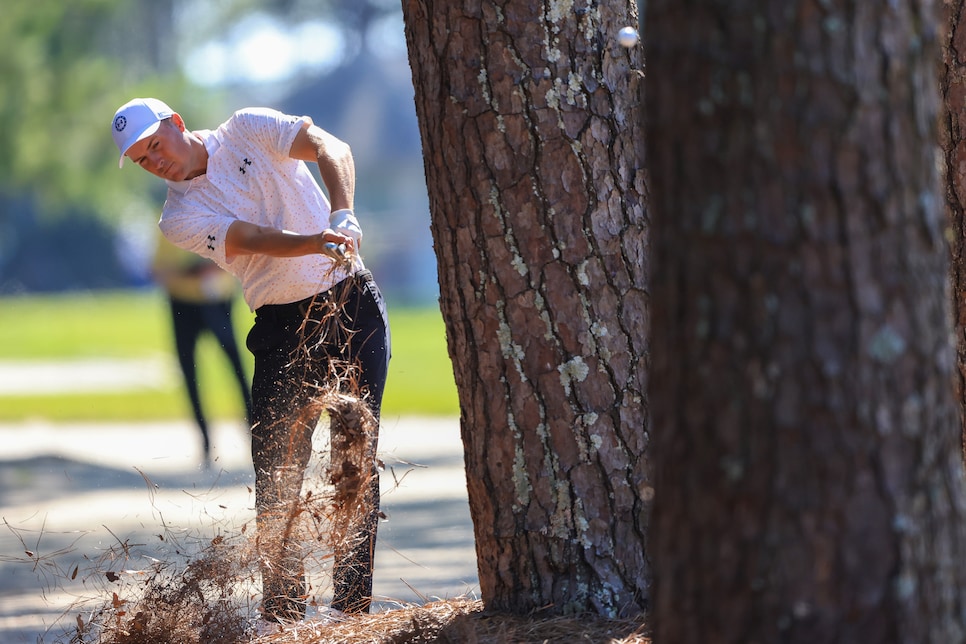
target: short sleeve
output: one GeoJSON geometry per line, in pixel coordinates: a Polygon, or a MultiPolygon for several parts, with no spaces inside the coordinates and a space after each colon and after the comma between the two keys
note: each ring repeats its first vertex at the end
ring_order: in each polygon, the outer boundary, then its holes
{"type": "Polygon", "coordinates": [[[174,216],[163,216],[159,224],[162,234],[171,242],[181,248],[210,259],[223,266],[228,264],[225,247],[225,239],[228,229],[236,219],[228,216],[204,213],[197,214],[181,214],[174,216]]]}
{"type": "Polygon", "coordinates": [[[307,117],[289,115],[269,108],[247,108],[236,112],[231,119],[231,126],[249,140],[266,150],[280,157],[288,157],[295,139],[307,117]]]}

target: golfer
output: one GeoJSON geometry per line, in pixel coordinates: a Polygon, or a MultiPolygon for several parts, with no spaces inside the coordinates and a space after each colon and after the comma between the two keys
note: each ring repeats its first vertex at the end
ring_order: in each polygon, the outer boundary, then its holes
{"type": "MultiPolygon", "coordinates": [[[[215,130],[188,130],[182,117],[162,101],[137,97],[117,109],[112,122],[112,135],[120,153],[119,165],[128,159],[167,182],[168,190],[159,225],[164,236],[176,245],[210,259],[240,279],[244,298],[256,315],[246,344],[254,356],[252,449],[263,594],[263,618],[271,622],[303,619],[307,592],[297,543],[275,548],[291,506],[298,501],[302,478],[311,453],[311,436],[320,413],[305,414],[306,403],[334,378],[364,399],[377,422],[390,358],[389,328],[383,297],[359,254],[362,232],[353,210],[356,170],[349,146],[316,125],[308,116],[290,116],[269,108],[240,109],[215,130]],[[316,181],[305,162],[317,163],[325,193],[316,181]]],[[[372,431],[364,448],[373,473],[367,484],[364,525],[345,548],[337,544],[333,569],[333,609],[345,612],[368,612],[371,600],[372,570],[378,511],[378,478],[375,472],[376,431],[372,431]]],[[[359,439],[334,435],[341,427],[332,422],[332,461],[337,461],[336,446],[359,439]]]]}

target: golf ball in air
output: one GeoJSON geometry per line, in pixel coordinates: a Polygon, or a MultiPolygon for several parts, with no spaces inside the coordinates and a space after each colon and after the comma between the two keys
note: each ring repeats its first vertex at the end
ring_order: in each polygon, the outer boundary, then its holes
{"type": "Polygon", "coordinates": [[[634,47],[638,41],[638,33],[635,28],[628,26],[623,28],[618,32],[617,39],[620,45],[626,48],[634,47]]]}

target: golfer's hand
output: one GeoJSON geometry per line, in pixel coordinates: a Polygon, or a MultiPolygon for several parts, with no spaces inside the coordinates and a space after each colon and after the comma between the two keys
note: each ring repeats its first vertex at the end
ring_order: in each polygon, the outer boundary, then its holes
{"type": "Polygon", "coordinates": [[[317,235],[320,246],[320,253],[338,261],[346,261],[348,257],[354,252],[353,238],[334,232],[330,228],[317,235]]]}

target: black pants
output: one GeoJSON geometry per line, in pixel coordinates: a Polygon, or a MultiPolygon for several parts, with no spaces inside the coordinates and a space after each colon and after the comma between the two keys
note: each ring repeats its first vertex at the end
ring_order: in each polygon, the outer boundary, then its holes
{"type": "MultiPolygon", "coordinates": [[[[301,484],[311,453],[312,434],[322,410],[312,404],[323,388],[338,380],[344,393],[363,396],[377,423],[390,359],[390,335],[384,300],[370,272],[364,270],[323,293],[303,301],[285,305],[260,306],[246,344],[254,356],[252,454],[256,477],[256,497],[265,617],[290,620],[304,618],[306,593],[303,564],[297,541],[290,541],[292,520],[298,507],[301,484]]],[[[366,517],[357,534],[349,535],[348,549],[336,544],[333,568],[333,608],[349,612],[367,612],[372,598],[372,568],[379,509],[379,483],[376,469],[377,427],[364,437],[366,462],[372,471],[364,491],[366,517]]],[[[339,462],[338,445],[346,444],[347,436],[330,436],[332,463],[339,462]]],[[[329,422],[332,433],[345,431],[341,423],[329,422]]]]}
{"type": "Polygon", "coordinates": [[[246,422],[251,422],[252,402],[232,323],[231,312],[231,300],[219,302],[201,303],[187,302],[169,296],[176,352],[194,417],[202,436],[204,454],[207,459],[210,453],[210,439],[207,421],[202,408],[196,369],[196,348],[200,335],[206,331],[212,334],[230,363],[246,409],[246,422]]]}

